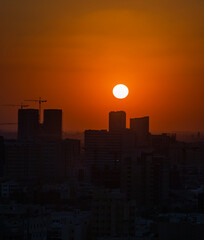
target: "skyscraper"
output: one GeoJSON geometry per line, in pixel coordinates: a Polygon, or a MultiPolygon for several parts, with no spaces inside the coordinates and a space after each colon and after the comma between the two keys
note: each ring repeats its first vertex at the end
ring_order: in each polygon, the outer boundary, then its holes
{"type": "Polygon", "coordinates": [[[31,140],[37,138],[39,133],[39,110],[37,109],[19,109],[18,112],[18,139],[21,140],[31,140]]]}
{"type": "Polygon", "coordinates": [[[118,131],[126,129],[126,113],[123,111],[111,111],[109,114],[109,129],[110,133],[112,131],[118,131]]]}
{"type": "Polygon", "coordinates": [[[60,109],[47,109],[45,110],[44,111],[44,117],[43,130],[43,134],[45,138],[50,139],[61,139],[62,135],[62,110],[60,109]]]}
{"type": "Polygon", "coordinates": [[[149,131],[149,117],[147,116],[148,117],[134,118],[130,119],[130,129],[131,129],[136,132],[140,135],[148,135],[149,131]]]}
{"type": "Polygon", "coordinates": [[[4,139],[1,135],[0,138],[0,177],[2,177],[4,173],[5,156],[5,151],[4,147],[5,149],[4,143],[4,139]]]}
{"type": "Polygon", "coordinates": [[[136,138],[137,146],[142,146],[146,145],[148,141],[149,131],[149,117],[147,116],[148,117],[134,118],[130,119],[130,129],[136,134],[136,138]]]}

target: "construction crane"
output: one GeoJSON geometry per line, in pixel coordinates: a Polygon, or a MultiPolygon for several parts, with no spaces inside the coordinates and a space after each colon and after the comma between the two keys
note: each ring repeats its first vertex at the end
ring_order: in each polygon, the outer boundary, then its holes
{"type": "Polygon", "coordinates": [[[46,103],[47,101],[48,100],[43,100],[40,96],[39,99],[27,99],[23,101],[37,102],[39,105],[39,118],[41,122],[41,109],[42,103],[46,103]]]}
{"type": "Polygon", "coordinates": [[[4,106],[15,107],[21,107],[21,109],[28,107],[29,107],[29,105],[19,104],[5,104],[0,106],[4,106]]]}

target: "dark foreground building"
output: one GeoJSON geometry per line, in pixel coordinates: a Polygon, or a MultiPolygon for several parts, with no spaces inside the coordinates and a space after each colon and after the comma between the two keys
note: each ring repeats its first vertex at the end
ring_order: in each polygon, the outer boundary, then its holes
{"type": "Polygon", "coordinates": [[[28,179],[32,180],[43,179],[61,179],[69,177],[70,169],[74,162],[78,161],[80,156],[80,140],[65,139],[67,140],[51,141],[44,141],[40,140],[30,141],[5,141],[5,175],[9,178],[19,180],[23,180],[28,179]]]}

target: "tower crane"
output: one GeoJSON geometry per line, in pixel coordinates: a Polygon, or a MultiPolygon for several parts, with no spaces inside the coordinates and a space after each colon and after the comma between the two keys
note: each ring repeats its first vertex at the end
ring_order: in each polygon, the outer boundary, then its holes
{"type": "Polygon", "coordinates": [[[23,101],[37,102],[39,105],[39,118],[41,122],[41,111],[42,103],[46,103],[47,101],[48,100],[43,100],[40,96],[39,99],[27,99],[23,101]]]}
{"type": "MultiPolygon", "coordinates": [[[[11,107],[21,107],[19,108],[23,109],[27,107],[29,107],[29,105],[27,105],[20,103],[22,104],[6,104],[0,105],[1,106],[3,106],[8,107],[6,106],[11,107]]],[[[0,123],[0,126],[9,125],[15,125],[19,123],[10,122],[6,122],[4,123],[0,123]]]]}

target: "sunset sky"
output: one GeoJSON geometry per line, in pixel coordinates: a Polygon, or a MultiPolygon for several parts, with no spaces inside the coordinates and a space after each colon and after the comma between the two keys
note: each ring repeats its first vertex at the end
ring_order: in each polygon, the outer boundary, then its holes
{"type": "MultiPolygon", "coordinates": [[[[43,97],[49,101],[42,106],[46,108],[63,108],[63,127],[65,131],[72,131],[88,129],[103,129],[108,128],[108,112],[112,110],[125,110],[128,118],[150,115],[150,131],[204,131],[204,13],[204,0],[79,0],[1,0],[0,5],[0,104],[20,104],[23,99],[43,97]],[[125,100],[117,100],[112,93],[112,88],[119,83],[126,84],[131,92],[125,100]]],[[[17,122],[17,108],[0,107],[0,122],[17,122]]],[[[0,127],[2,129],[15,129],[16,126],[0,127]]],[[[29,107],[38,107],[35,103],[29,107]]]]}

